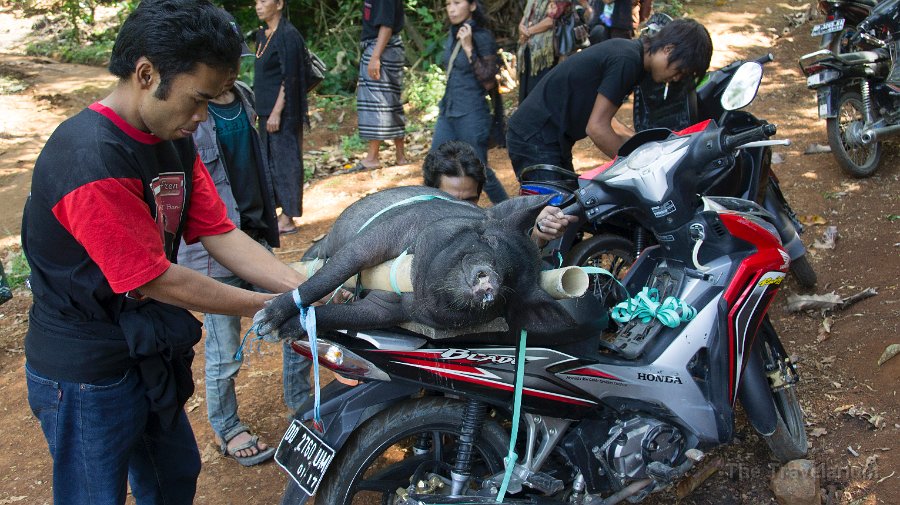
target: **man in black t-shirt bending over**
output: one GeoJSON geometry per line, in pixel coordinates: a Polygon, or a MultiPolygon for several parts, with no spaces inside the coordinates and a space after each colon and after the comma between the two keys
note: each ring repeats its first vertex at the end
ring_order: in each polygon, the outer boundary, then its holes
{"type": "Polygon", "coordinates": [[[626,95],[648,74],[658,83],[674,82],[684,78],[694,79],[704,74],[709,65],[712,53],[712,42],[706,29],[693,19],[678,19],[667,24],[653,37],[642,37],[638,40],[612,39],[583,50],[556,66],[521,104],[509,120],[507,142],[509,155],[517,177],[525,167],[537,164],[550,164],[573,170],[571,150],[575,142],[588,136],[601,151],[612,159],[622,144],[635,133],[614,118],[626,95]]]}

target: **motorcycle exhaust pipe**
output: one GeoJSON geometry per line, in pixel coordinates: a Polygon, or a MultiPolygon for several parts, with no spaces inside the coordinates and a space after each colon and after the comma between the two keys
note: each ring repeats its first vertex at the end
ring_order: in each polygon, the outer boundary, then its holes
{"type": "Polygon", "coordinates": [[[893,125],[879,128],[874,128],[866,130],[860,135],[860,140],[867,145],[877,142],[888,136],[900,133],[900,125],[893,125]]]}

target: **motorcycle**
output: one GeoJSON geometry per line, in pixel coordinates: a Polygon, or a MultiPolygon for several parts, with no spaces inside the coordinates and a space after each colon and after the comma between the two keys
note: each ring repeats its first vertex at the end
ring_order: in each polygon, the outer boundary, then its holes
{"type": "Polygon", "coordinates": [[[750,423],[781,462],[805,456],[808,445],[796,388],[799,376],[766,313],[791,263],[770,213],[754,201],[727,197],[697,196],[697,188],[724,175],[741,148],[770,144],[776,128],[766,123],[735,134],[709,120],[676,134],[660,129],[636,134],[613,163],[580,177],[574,200],[564,211],[598,223],[617,213],[627,213],[657,236],[658,245],[645,249],[622,281],[629,293],[656,292],[660,298],[677,297],[682,324],[665,324],[659,319],[631,319],[609,332],[604,301],[591,295],[560,302],[579,324],[565,331],[517,337],[517,329],[480,332],[440,340],[407,329],[391,328],[375,331],[329,331],[314,341],[296,340],[291,347],[344,377],[324,387],[321,406],[299,413],[280,443],[275,458],[291,477],[281,504],[302,505],[313,492],[323,505],[349,504],[362,498],[397,505],[477,504],[481,503],[612,505],[627,499],[633,503],[671,485],[704,458],[704,452],[734,439],[734,407],[740,401],[750,423]],[[320,432],[312,430],[305,422],[321,418],[320,432]]]}
{"type": "Polygon", "coordinates": [[[858,31],[856,26],[869,15],[877,4],[877,0],[819,0],[817,7],[818,11],[824,16],[824,22],[813,26],[811,37],[821,37],[820,48],[825,49],[837,54],[853,51],[852,46],[850,42],[858,31]]]}
{"type": "MultiPolygon", "coordinates": [[[[718,70],[708,73],[696,88],[686,83],[673,83],[670,96],[666,97],[663,86],[646,80],[636,89],[634,103],[634,122],[637,132],[661,127],[677,130],[703,119],[715,119],[730,132],[740,132],[766,123],[747,112],[727,109],[722,106],[722,98],[737,91],[750,88],[757,89],[763,72],[743,73],[747,80],[734,79],[742,67],[757,69],[774,58],[770,53],[752,62],[736,61],[718,70]]],[[[808,260],[805,247],[799,237],[804,228],[785,198],[771,164],[772,151],[770,146],[757,146],[743,149],[723,176],[700,190],[705,195],[729,196],[752,200],[764,206],[777,220],[777,229],[791,257],[791,273],[802,287],[811,287],[816,284],[817,276],[808,260]]],[[[645,247],[653,242],[653,237],[642,227],[630,220],[614,216],[607,222],[584,223],[567,231],[566,235],[546,246],[548,261],[561,256],[563,265],[596,265],[622,275],[645,247]]],[[[577,176],[573,172],[546,165],[538,165],[522,170],[521,194],[554,194],[551,204],[560,205],[571,200],[577,185],[577,176]]],[[[610,280],[598,278],[599,289],[609,289],[612,285],[610,280]]]]}
{"type": "Polygon", "coordinates": [[[860,23],[853,45],[865,49],[842,54],[827,50],[820,50],[800,57],[800,66],[807,78],[807,87],[817,93],[818,111],[819,117],[825,119],[828,141],[836,161],[850,175],[856,177],[869,177],[880,165],[883,140],[900,132],[900,67],[897,63],[900,40],[896,40],[895,35],[900,27],[899,0],[886,0],[878,5],[867,18],[860,23]]]}

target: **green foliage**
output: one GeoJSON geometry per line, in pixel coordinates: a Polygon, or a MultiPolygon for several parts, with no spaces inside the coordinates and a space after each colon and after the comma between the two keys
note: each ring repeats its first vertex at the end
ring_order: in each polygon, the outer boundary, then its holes
{"type": "Polygon", "coordinates": [[[104,65],[108,62],[114,41],[106,41],[96,42],[84,45],[69,41],[56,41],[54,42],[39,42],[31,43],[26,46],[26,54],[34,56],[43,56],[56,58],[63,62],[93,65],[104,65]]]}
{"type": "Polygon", "coordinates": [[[411,72],[407,73],[405,87],[404,91],[406,95],[406,99],[412,108],[424,112],[429,113],[434,112],[445,91],[445,84],[446,80],[444,71],[439,65],[429,65],[427,69],[423,72],[411,72]]]}
{"type": "Polygon", "coordinates": [[[684,3],[680,0],[667,0],[663,3],[654,5],[654,12],[664,13],[674,18],[683,17],[687,12],[684,3]]]}
{"type": "Polygon", "coordinates": [[[20,253],[13,255],[6,275],[9,286],[14,289],[24,284],[31,272],[25,256],[24,252],[20,252],[20,253]]]}
{"type": "Polygon", "coordinates": [[[19,93],[28,88],[28,84],[22,80],[10,75],[0,74],[0,95],[6,95],[19,93]]]}
{"type": "Polygon", "coordinates": [[[367,149],[367,142],[363,140],[359,137],[358,133],[354,133],[353,135],[345,135],[341,136],[341,149],[343,154],[348,158],[359,155],[359,153],[367,149]]]}

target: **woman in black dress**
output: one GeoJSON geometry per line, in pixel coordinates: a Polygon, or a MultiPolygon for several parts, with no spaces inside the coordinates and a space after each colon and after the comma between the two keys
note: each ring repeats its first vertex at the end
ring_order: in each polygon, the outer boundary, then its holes
{"type": "Polygon", "coordinates": [[[254,81],[257,111],[259,115],[259,132],[264,153],[268,158],[272,173],[276,202],[283,210],[278,219],[279,232],[285,234],[298,231],[292,219],[302,215],[303,162],[301,154],[303,125],[308,124],[305,68],[302,64],[305,60],[305,43],[299,31],[283,16],[284,0],[256,0],[256,13],[266,26],[258,31],[254,81]]]}

